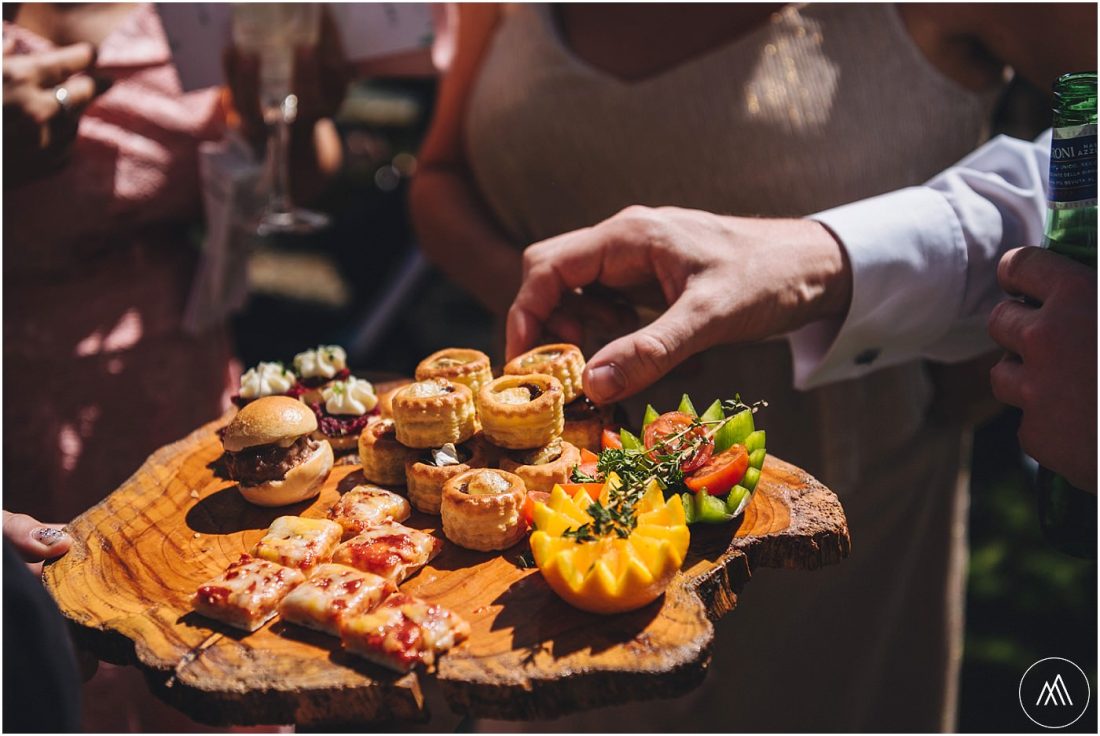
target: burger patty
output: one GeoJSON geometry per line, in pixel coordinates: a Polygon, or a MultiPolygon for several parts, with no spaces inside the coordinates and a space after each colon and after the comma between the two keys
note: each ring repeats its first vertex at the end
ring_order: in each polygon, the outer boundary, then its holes
{"type": "Polygon", "coordinates": [[[303,436],[287,447],[270,444],[251,447],[238,452],[225,452],[225,462],[230,478],[243,485],[258,485],[266,482],[284,479],[288,471],[308,458],[319,446],[319,442],[307,436],[303,436]]]}

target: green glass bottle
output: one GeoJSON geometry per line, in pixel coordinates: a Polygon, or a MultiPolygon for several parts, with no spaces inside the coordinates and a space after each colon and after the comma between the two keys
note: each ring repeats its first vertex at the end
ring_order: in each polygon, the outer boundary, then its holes
{"type": "MultiPolygon", "coordinates": [[[[1080,72],[1063,75],[1054,85],[1054,114],[1048,207],[1043,246],[1095,268],[1097,261],[1097,72],[1080,72]]],[[[1038,495],[1040,525],[1048,541],[1059,550],[1078,557],[1095,558],[1097,551],[1097,494],[1073,487],[1062,477],[1045,468],[1039,468],[1038,495]]]]}

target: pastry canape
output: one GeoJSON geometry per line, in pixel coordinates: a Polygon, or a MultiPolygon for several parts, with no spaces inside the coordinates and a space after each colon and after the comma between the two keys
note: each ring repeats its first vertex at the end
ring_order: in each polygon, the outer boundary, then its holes
{"type": "Polygon", "coordinates": [[[489,464],[485,444],[478,434],[468,442],[457,446],[451,443],[423,452],[417,457],[406,461],[405,468],[408,497],[414,507],[424,513],[439,515],[443,484],[451,478],[473,468],[485,467],[489,464]]]}
{"type": "Polygon", "coordinates": [[[504,366],[503,373],[509,375],[547,374],[557,378],[562,385],[564,401],[567,405],[583,394],[582,378],[585,365],[585,359],[580,349],[576,345],[561,343],[540,346],[518,356],[504,366]]]}
{"type": "Polygon", "coordinates": [[[613,425],[613,413],[610,407],[599,407],[585,396],[581,396],[564,406],[564,426],[561,437],[580,449],[586,449],[598,453],[602,450],[601,439],[602,433],[605,428],[613,425]]]}
{"type": "Polygon", "coordinates": [[[241,375],[238,393],[230,399],[237,407],[241,408],[256,399],[275,395],[294,396],[293,390],[297,383],[297,376],[280,362],[261,362],[241,375]]]}
{"type": "Polygon", "coordinates": [[[315,438],[328,440],[335,452],[348,452],[356,448],[360,434],[372,417],[378,414],[378,398],[371,383],[349,375],[347,379],[331,381],[321,389],[322,401],[310,405],[318,419],[318,429],[314,434],[315,438]]]}
{"type": "Polygon", "coordinates": [[[449,479],[443,486],[441,506],[442,527],[446,537],[459,546],[480,551],[504,550],[516,543],[525,535],[526,525],[522,518],[522,511],[526,495],[526,487],[523,480],[515,474],[495,469],[473,469],[449,479]]]}
{"type": "Polygon", "coordinates": [[[443,378],[466,385],[475,396],[482,385],[493,379],[489,357],[480,351],[460,348],[448,348],[432,354],[419,363],[415,372],[416,381],[421,381],[432,378],[443,378]]]}
{"type": "Polygon", "coordinates": [[[230,565],[225,572],[199,586],[192,602],[194,609],[200,614],[245,631],[255,631],[276,615],[277,606],[284,596],[305,580],[305,576],[299,571],[264,560],[242,555],[238,560],[230,565]]]}
{"type": "Polygon", "coordinates": [[[403,485],[405,481],[405,460],[418,456],[419,451],[408,447],[398,442],[394,420],[389,418],[373,418],[360,433],[358,446],[363,475],[369,482],[390,486],[403,485]]]}
{"type": "Polygon", "coordinates": [[[225,465],[230,478],[237,482],[242,496],[253,504],[272,507],[295,503],[317,495],[334,462],[333,452],[328,442],[315,440],[311,435],[317,428],[317,420],[312,410],[297,400],[282,396],[271,396],[254,400],[241,409],[226,428],[222,438],[225,451],[225,465]]]}
{"type": "Polygon", "coordinates": [[[409,501],[402,496],[382,488],[371,485],[359,485],[343,494],[328,512],[328,518],[342,526],[344,538],[352,537],[371,527],[386,521],[402,522],[412,514],[409,501]]]}
{"type": "Polygon", "coordinates": [[[393,396],[392,406],[398,441],[407,446],[424,449],[438,447],[448,443],[462,443],[472,437],[476,430],[476,415],[474,397],[468,386],[445,379],[434,378],[406,385],[393,396]]]}
{"type": "Polygon", "coordinates": [[[321,389],[331,381],[347,379],[351,374],[346,364],[346,352],[342,347],[334,345],[321,345],[314,349],[310,349],[297,354],[293,360],[294,369],[298,376],[298,383],[294,389],[296,394],[307,404],[322,401],[321,389]]]}
{"type": "Polygon", "coordinates": [[[398,591],[388,598],[372,612],[344,617],[341,623],[341,640],[346,650],[384,667],[399,672],[407,672],[420,663],[431,666],[437,656],[465,640],[470,634],[470,625],[451,610],[398,591]]]}
{"type": "Polygon", "coordinates": [[[348,565],[362,571],[378,575],[398,584],[417,572],[441,551],[442,543],[429,533],[407,527],[394,521],[385,521],[366,529],[361,533],[338,546],[333,556],[333,562],[348,565]]]}
{"type": "Polygon", "coordinates": [[[564,424],[562,386],[556,378],[543,374],[509,375],[502,376],[483,386],[478,395],[478,410],[484,434],[489,441],[500,447],[511,449],[532,449],[544,446],[561,435],[564,424]]]}
{"type": "Polygon", "coordinates": [[[555,484],[570,482],[573,469],[581,462],[579,449],[558,437],[543,447],[531,450],[515,450],[504,453],[499,461],[501,469],[513,473],[522,478],[528,491],[539,491],[549,493],[555,484]]]}
{"type": "Polygon", "coordinates": [[[252,551],[252,556],[308,573],[315,566],[329,561],[343,534],[343,528],[335,522],[322,519],[312,519],[295,516],[284,516],[276,518],[252,551]]]}
{"type": "Polygon", "coordinates": [[[340,635],[339,627],[343,618],[371,611],[396,589],[393,583],[381,577],[343,565],[328,563],[317,567],[307,581],[293,589],[278,606],[278,612],[283,620],[336,636],[340,635]]]}

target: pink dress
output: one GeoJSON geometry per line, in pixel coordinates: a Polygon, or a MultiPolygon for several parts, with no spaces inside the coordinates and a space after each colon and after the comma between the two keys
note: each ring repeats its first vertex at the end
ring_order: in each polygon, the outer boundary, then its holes
{"type": "MultiPolygon", "coordinates": [[[[66,163],[60,170],[4,192],[4,409],[5,507],[51,521],[67,521],[103,498],[136,470],[150,453],[219,415],[225,407],[235,368],[226,329],[219,328],[197,336],[183,333],[181,319],[197,257],[201,208],[197,152],[200,142],[220,138],[226,124],[218,89],[182,94],[159,17],[151,5],[142,4],[126,17],[99,47],[96,74],[112,78],[115,84],[85,110],[66,163]]],[[[51,43],[14,24],[4,23],[4,38],[15,40],[15,54],[51,47],[51,43]]]]}

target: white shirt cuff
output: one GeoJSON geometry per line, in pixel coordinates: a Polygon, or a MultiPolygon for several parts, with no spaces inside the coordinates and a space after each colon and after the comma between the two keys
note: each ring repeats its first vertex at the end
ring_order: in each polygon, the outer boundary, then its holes
{"type": "Polygon", "coordinates": [[[957,215],[944,195],[926,187],[911,187],[839,207],[809,216],[827,227],[845,248],[852,270],[852,300],[847,319],[813,323],[789,334],[796,388],[803,390],[834,381],[859,377],[874,370],[914,358],[913,344],[931,344],[948,331],[965,295],[968,249],[957,215]]]}

